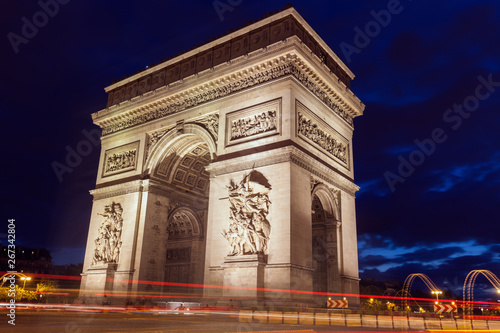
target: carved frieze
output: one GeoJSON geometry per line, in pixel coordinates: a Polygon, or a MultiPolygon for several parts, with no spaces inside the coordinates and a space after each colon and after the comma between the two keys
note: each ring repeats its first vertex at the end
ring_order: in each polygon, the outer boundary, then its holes
{"type": "Polygon", "coordinates": [[[231,133],[230,140],[241,139],[239,138],[248,137],[257,134],[268,132],[276,129],[276,112],[271,110],[272,111],[266,111],[259,114],[253,115],[246,117],[240,118],[231,122],[231,133]]]}
{"type": "Polygon", "coordinates": [[[103,171],[102,177],[104,177],[124,172],[135,170],[137,166],[138,157],[139,149],[139,141],[135,142],[108,150],[105,153],[103,171]]]}
{"type": "Polygon", "coordinates": [[[208,85],[204,86],[202,90],[195,91],[182,95],[178,95],[168,100],[176,100],[172,102],[153,107],[146,107],[146,111],[139,115],[131,115],[122,120],[117,119],[107,124],[102,125],[103,130],[102,133],[103,136],[125,129],[173,114],[194,106],[223,97],[235,92],[263,83],[289,75],[294,77],[352,127],[352,116],[339,106],[325,89],[303,72],[301,68],[305,66],[298,58],[291,57],[286,60],[281,60],[279,65],[263,70],[252,70],[251,73],[238,80],[221,80],[229,83],[215,87],[208,85]]]}
{"type": "Polygon", "coordinates": [[[122,245],[121,238],[123,223],[122,215],[123,209],[120,203],[111,202],[113,203],[105,206],[103,215],[99,213],[97,214],[103,216],[103,220],[98,230],[98,237],[94,240],[95,246],[94,255],[92,261],[92,265],[106,264],[111,263],[117,263],[119,258],[120,249],[122,245]]]}
{"type": "Polygon", "coordinates": [[[347,140],[325,123],[313,116],[301,103],[297,102],[297,135],[324,151],[343,163],[347,167],[349,168],[348,158],[349,156],[349,150],[347,140]]]}
{"type": "Polygon", "coordinates": [[[226,124],[226,146],[233,144],[245,142],[251,140],[258,139],[266,136],[275,134],[280,132],[281,106],[281,99],[278,99],[260,104],[244,109],[232,112],[227,115],[226,124]]]}
{"type": "Polygon", "coordinates": [[[271,187],[264,175],[256,170],[252,170],[249,174],[245,175],[239,184],[234,183],[232,180],[228,187],[230,207],[230,216],[229,231],[223,230],[222,235],[227,239],[230,249],[229,256],[238,255],[265,253],[269,239],[271,230],[271,226],[267,218],[271,202],[268,195],[271,187]]]}

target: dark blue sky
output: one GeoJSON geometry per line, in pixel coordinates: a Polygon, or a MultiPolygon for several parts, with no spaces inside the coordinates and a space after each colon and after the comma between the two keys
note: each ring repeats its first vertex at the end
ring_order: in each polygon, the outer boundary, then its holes
{"type": "MultiPolygon", "coordinates": [[[[410,273],[426,273],[439,286],[460,289],[468,272],[474,269],[488,269],[500,276],[500,148],[500,43],[500,4],[496,1],[319,1],[310,0],[293,2],[297,10],[356,75],[350,89],[366,104],[365,114],[355,120],[354,149],[355,181],[362,188],[356,195],[360,268],[361,277],[382,280],[403,280],[410,273]]],[[[43,5],[52,1],[3,0],[0,4],[1,59],[0,102],[2,117],[2,219],[16,218],[17,244],[32,247],[48,247],[57,263],[77,263],[82,261],[88,229],[92,199],[88,191],[94,187],[100,147],[96,146],[59,180],[52,167],[53,162],[64,163],[68,149],[75,149],[86,138],[83,132],[94,130],[90,115],[106,106],[105,86],[122,77],[185,50],[283,7],[287,1],[220,0],[228,10],[219,14],[212,1],[120,1],[60,0],[58,7],[48,6],[51,15],[40,15],[43,5]],[[23,28],[27,23],[39,22],[35,30],[23,28]]],[[[7,222],[0,232],[0,241],[6,242],[7,222]]]]}

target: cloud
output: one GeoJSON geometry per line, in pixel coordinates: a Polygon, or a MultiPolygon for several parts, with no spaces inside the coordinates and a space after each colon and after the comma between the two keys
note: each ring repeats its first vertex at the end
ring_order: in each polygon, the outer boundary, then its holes
{"type": "Polygon", "coordinates": [[[440,177],[442,182],[432,187],[427,191],[433,191],[444,192],[449,190],[460,183],[467,182],[481,183],[488,177],[493,174],[492,180],[496,179],[500,179],[500,152],[490,157],[488,161],[465,165],[454,166],[447,170],[437,170],[433,172],[440,177]]]}

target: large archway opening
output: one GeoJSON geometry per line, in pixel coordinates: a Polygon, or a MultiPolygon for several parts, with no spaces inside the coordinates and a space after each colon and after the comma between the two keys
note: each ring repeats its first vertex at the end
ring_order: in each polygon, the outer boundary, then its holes
{"type": "Polygon", "coordinates": [[[156,181],[160,182],[168,192],[169,203],[166,227],[163,231],[166,242],[165,265],[162,269],[164,270],[164,282],[169,282],[174,284],[166,284],[162,291],[168,293],[196,293],[200,291],[186,286],[179,286],[178,283],[185,284],[202,284],[204,279],[204,269],[208,207],[208,199],[210,184],[209,174],[205,169],[212,159],[213,151],[208,143],[201,137],[192,133],[175,133],[170,137],[166,137],[158,145],[152,156],[157,161],[151,161],[150,177],[156,181]]]}

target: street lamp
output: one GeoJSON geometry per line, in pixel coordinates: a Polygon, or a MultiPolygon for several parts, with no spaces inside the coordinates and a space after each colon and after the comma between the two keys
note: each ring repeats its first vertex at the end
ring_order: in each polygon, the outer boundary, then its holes
{"type": "Polygon", "coordinates": [[[431,291],[431,293],[436,295],[436,304],[438,304],[439,303],[438,298],[441,293],[442,295],[442,291],[438,290],[435,290],[431,291]]]}
{"type": "Polygon", "coordinates": [[[25,289],[25,287],[26,281],[30,281],[31,279],[31,277],[23,277],[25,276],[21,277],[21,280],[24,281],[23,285],[23,289],[25,289]]]}

